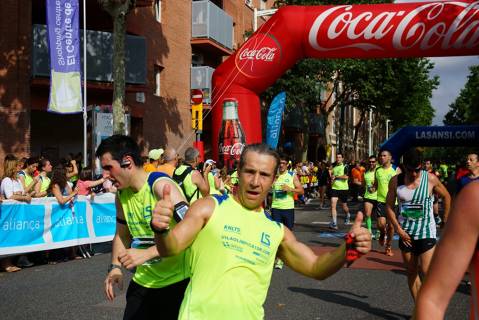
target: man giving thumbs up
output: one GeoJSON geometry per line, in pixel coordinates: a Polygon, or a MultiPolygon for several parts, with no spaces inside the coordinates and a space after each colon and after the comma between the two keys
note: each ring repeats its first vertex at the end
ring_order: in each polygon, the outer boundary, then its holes
{"type": "Polygon", "coordinates": [[[371,237],[367,229],[361,227],[363,215],[359,212],[348,236],[348,247],[345,243],[335,250],[318,256],[307,246],[297,240],[292,232],[281,224],[274,222],[261,206],[274,181],[279,163],[279,155],[266,144],[248,145],[243,151],[238,168],[239,178],[239,189],[235,195],[215,195],[197,200],[192,204],[183,220],[170,230],[170,222],[174,216],[174,206],[170,198],[170,187],[164,186],[162,197],[153,210],[152,227],[155,231],[155,241],[161,256],[175,255],[190,247],[191,279],[181,306],[179,319],[264,319],[263,306],[270,283],[273,267],[276,256],[282,259],[287,266],[300,273],[309,277],[321,280],[330,276],[342,267],[349,257],[357,257],[368,252],[371,247],[371,237]]]}

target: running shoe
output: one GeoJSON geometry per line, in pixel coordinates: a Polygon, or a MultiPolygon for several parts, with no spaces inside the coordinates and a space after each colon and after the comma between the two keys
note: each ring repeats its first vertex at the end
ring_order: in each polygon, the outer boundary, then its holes
{"type": "Polygon", "coordinates": [[[329,224],[329,228],[334,230],[338,230],[338,227],[336,223],[332,222],[329,224]]]}
{"type": "Polygon", "coordinates": [[[387,247],[386,245],[385,254],[386,255],[391,257],[395,255],[394,254],[392,250],[392,248],[389,244],[387,247]]]}
{"type": "Polygon", "coordinates": [[[277,259],[275,264],[274,267],[276,269],[280,269],[281,271],[282,267],[283,269],[284,263],[281,259],[277,259]]]}
{"type": "Polygon", "coordinates": [[[351,223],[350,218],[348,215],[345,219],[344,225],[345,224],[346,225],[350,225],[351,223]]]}

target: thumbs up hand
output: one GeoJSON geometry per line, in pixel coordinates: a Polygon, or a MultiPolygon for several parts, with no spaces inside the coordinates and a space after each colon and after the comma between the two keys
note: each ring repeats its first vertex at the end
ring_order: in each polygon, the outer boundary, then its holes
{"type": "Polygon", "coordinates": [[[353,226],[350,230],[350,234],[353,239],[353,244],[355,249],[361,254],[365,254],[371,250],[371,245],[372,245],[370,232],[365,228],[362,227],[363,217],[363,213],[359,211],[356,216],[353,226]]]}
{"type": "Polygon", "coordinates": [[[162,198],[156,204],[152,214],[151,226],[153,230],[160,233],[165,231],[169,229],[170,221],[173,215],[174,207],[173,203],[171,199],[171,187],[168,183],[163,186],[162,198]]]}

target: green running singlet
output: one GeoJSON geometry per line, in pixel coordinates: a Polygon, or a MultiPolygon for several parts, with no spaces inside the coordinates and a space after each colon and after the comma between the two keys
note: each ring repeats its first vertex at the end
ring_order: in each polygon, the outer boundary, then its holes
{"type": "MultiPolygon", "coordinates": [[[[193,183],[192,178],[192,174],[193,170],[184,178],[183,183],[184,189],[186,194],[185,195],[188,200],[191,196],[192,197],[189,203],[191,204],[198,199],[202,197],[202,195],[197,186],[193,183]]],[[[176,169],[174,173],[177,175],[181,175],[189,166],[185,165],[182,165],[176,169]]]]}
{"type": "Polygon", "coordinates": [[[49,177],[45,176],[40,176],[41,183],[40,192],[46,192],[48,189],[51,182],[51,179],[49,177]]]}
{"type": "Polygon", "coordinates": [[[433,212],[433,198],[432,194],[429,194],[429,181],[427,171],[422,170],[419,186],[415,189],[410,189],[406,186],[398,181],[397,192],[397,197],[399,201],[400,215],[399,220],[402,228],[415,240],[430,238],[436,238],[436,225],[433,212]]]}
{"type": "Polygon", "coordinates": [[[382,167],[377,168],[375,174],[375,178],[377,181],[377,201],[381,203],[385,203],[388,191],[388,187],[390,179],[397,174],[395,169],[392,166],[387,169],[385,169],[382,167]]]}
{"type": "MultiPolygon", "coordinates": [[[[349,190],[348,181],[348,179],[335,179],[332,186],[332,189],[337,190],[349,190]]],[[[333,175],[337,177],[338,176],[347,175],[346,168],[347,167],[343,164],[333,167],[333,175]]]]}
{"type": "Polygon", "coordinates": [[[210,187],[210,195],[215,194],[221,194],[221,192],[217,189],[216,188],[215,183],[215,179],[213,173],[209,172],[208,175],[208,183],[210,187]]]}
{"type": "Polygon", "coordinates": [[[371,171],[369,170],[364,174],[365,184],[366,188],[365,189],[364,198],[372,200],[377,200],[377,190],[373,192],[369,192],[370,188],[374,185],[375,177],[375,171],[371,171]]]}
{"type": "Polygon", "coordinates": [[[270,283],[276,253],[284,235],[283,225],[270,220],[263,210],[259,212],[249,210],[243,207],[232,197],[214,195],[216,206],[208,222],[199,233],[191,246],[191,257],[190,262],[192,273],[180,311],[179,320],[227,320],[264,319],[264,314],[263,306],[270,283]]]}
{"type": "MultiPolygon", "coordinates": [[[[154,245],[154,234],[150,227],[150,223],[152,216],[152,211],[157,201],[156,197],[152,191],[156,182],[165,179],[172,181],[167,175],[159,172],[153,172],[148,175],[148,180],[139,191],[135,193],[131,188],[120,190],[117,194],[122,207],[129,230],[134,242],[140,240],[146,243],[151,243],[145,247],[154,245]]],[[[187,265],[188,251],[184,251],[176,256],[152,259],[137,267],[133,277],[133,281],[142,286],[148,288],[161,288],[186,279],[189,275],[189,271],[187,265]]],[[[170,229],[176,224],[175,220],[171,218],[170,229]]],[[[179,186],[176,187],[182,192],[179,186]]]]}
{"type": "Polygon", "coordinates": [[[293,189],[295,188],[294,183],[294,172],[290,171],[285,171],[284,173],[278,176],[272,187],[273,191],[272,208],[277,209],[294,209],[294,192],[287,192],[282,190],[282,185],[286,185],[293,189]]]}

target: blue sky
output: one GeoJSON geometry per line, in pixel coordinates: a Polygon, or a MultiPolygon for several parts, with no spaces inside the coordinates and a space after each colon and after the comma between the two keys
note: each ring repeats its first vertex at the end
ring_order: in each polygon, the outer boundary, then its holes
{"type": "Polygon", "coordinates": [[[435,116],[433,120],[433,125],[441,125],[445,114],[449,111],[449,106],[458,96],[461,90],[464,86],[467,80],[467,76],[469,75],[469,66],[475,65],[479,64],[479,56],[462,56],[460,57],[441,57],[429,58],[435,63],[435,67],[431,72],[431,76],[438,75],[440,78],[440,84],[438,89],[434,90],[431,101],[432,105],[435,109],[435,116]]]}

